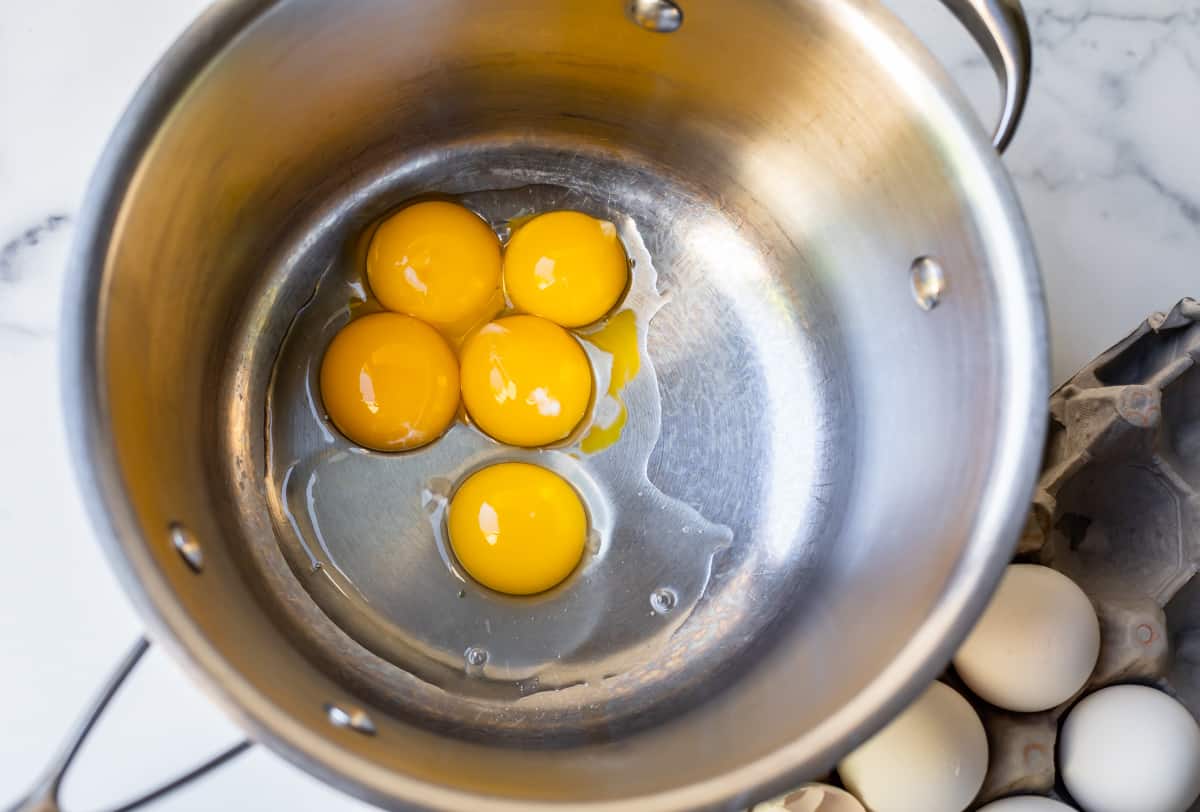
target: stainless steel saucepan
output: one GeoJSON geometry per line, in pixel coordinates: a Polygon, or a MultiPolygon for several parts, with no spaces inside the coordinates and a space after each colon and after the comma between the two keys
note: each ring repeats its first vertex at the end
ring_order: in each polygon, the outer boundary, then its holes
{"type": "MultiPolygon", "coordinates": [[[[385,807],[514,812],[547,807],[581,810],[737,809],[821,772],[882,724],[942,669],[984,604],[1013,549],[1038,468],[1048,387],[1046,331],[1034,253],[1012,189],[994,150],[953,85],[911,34],[874,0],[444,0],[434,3],[399,0],[227,0],[200,18],[157,66],[118,125],[83,206],[69,286],[66,373],[71,436],[100,537],[152,632],[219,698],[252,737],[326,781],[385,807]],[[536,690],[451,669],[425,632],[445,619],[439,607],[416,599],[395,556],[422,544],[421,527],[396,526],[397,545],[348,538],[359,573],[400,573],[396,588],[331,610],[330,575],[298,564],[268,476],[266,398],[287,328],[372,220],[409,197],[432,192],[467,195],[516,188],[623,216],[638,229],[669,301],[649,326],[662,426],[646,472],[657,487],[733,533],[711,558],[703,592],[678,626],[638,647],[636,661],[603,677],[536,690]]],[[[983,47],[1003,83],[1005,104],[993,145],[1003,148],[1016,126],[1029,80],[1029,35],[1016,0],[945,0],[983,47]]],[[[697,554],[682,537],[608,538],[618,576],[649,553],[682,566],[697,554]]],[[[639,610],[588,619],[616,638],[656,612],[638,602],[639,610]]],[[[555,628],[543,602],[520,609],[539,630],[555,628]]],[[[495,630],[494,658],[520,638],[511,625],[495,630]]],[[[30,803],[53,809],[53,775],[30,803]]]]}

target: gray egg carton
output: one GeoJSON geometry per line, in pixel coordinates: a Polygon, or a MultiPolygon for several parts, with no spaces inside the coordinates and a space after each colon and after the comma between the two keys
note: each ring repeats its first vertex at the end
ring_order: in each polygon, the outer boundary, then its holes
{"type": "MultiPolygon", "coordinates": [[[[1049,436],[1033,508],[1018,547],[1017,560],[1051,566],[1073,578],[1092,599],[1100,619],[1102,642],[1098,665],[1081,695],[1112,684],[1134,682],[1157,686],[1180,700],[1200,717],[1200,579],[1193,578],[1200,566],[1200,302],[1185,298],[1167,314],[1156,314],[1074,376],[1051,396],[1049,436]]],[[[988,734],[992,762],[977,804],[1014,794],[1045,794],[1060,797],[1055,768],[1055,749],[1060,720],[1076,699],[1040,714],[1015,714],[978,704],[988,734]]]]}
{"type": "Polygon", "coordinates": [[[1001,710],[976,699],[951,670],[942,677],[973,702],[988,732],[989,770],[973,808],[1010,795],[1045,795],[1066,801],[1056,774],[1056,742],[1061,720],[1079,697],[1115,683],[1150,684],[1178,698],[1200,719],[1200,578],[1193,578],[1200,569],[1200,302],[1185,298],[1168,313],[1155,313],[1118,344],[1106,351],[1052,394],[1043,469],[1015,560],[1052,566],[1071,577],[1092,598],[1101,626],[1101,648],[1098,663],[1086,686],[1072,699],[1044,713],[1024,714],[1001,710]]]}

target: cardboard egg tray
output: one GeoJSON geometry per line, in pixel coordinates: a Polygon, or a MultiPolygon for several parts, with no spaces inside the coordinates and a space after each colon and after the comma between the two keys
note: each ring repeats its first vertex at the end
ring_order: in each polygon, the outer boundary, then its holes
{"type": "MultiPolygon", "coordinates": [[[[1079,697],[1115,683],[1149,684],[1175,697],[1200,718],[1200,579],[1193,578],[1200,567],[1200,302],[1185,298],[1168,313],[1154,315],[1053,393],[1050,402],[1050,424],[1043,467],[1029,519],[1019,544],[1016,561],[1052,566],[1074,579],[1092,599],[1101,624],[1101,652],[1091,679],[1075,698],[1050,711],[1030,715],[1003,711],[973,699],[989,734],[990,766],[976,805],[1014,794],[1049,795],[1066,801],[1055,768],[1056,741],[1061,720],[1079,697]]],[[[970,693],[951,675],[947,679],[970,698],[970,693]]]]}
{"type": "MultiPolygon", "coordinates": [[[[1101,651],[1089,682],[1070,700],[1047,712],[1024,714],[997,709],[974,696],[951,669],[941,677],[972,702],[983,721],[989,744],[989,769],[972,809],[1011,795],[1043,795],[1070,803],[1056,772],[1056,747],[1061,721],[1080,698],[1109,685],[1131,683],[1153,686],[1176,698],[1200,719],[1200,578],[1194,578],[1200,566],[1200,302],[1185,298],[1168,313],[1156,313],[1052,394],[1046,451],[1030,514],[1014,561],[1050,566],[1070,576],[1091,598],[1101,625],[1101,651]]],[[[1190,811],[1200,812],[1200,801],[1190,811]]]]}

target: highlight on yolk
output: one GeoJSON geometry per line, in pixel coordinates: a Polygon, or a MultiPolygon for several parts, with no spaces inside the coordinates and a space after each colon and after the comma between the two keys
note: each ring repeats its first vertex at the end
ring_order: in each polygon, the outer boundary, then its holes
{"type": "Polygon", "coordinates": [[[605,316],[615,307],[625,290],[629,279],[628,260],[614,224],[574,211],[555,211],[536,216],[520,227],[512,237],[505,251],[503,273],[505,289],[514,306],[519,310],[546,318],[564,327],[578,327],[593,323],[605,316]]]}
{"type": "Polygon", "coordinates": [[[320,388],[325,410],[338,429],[355,444],[380,451],[400,451],[421,447],[442,435],[456,417],[459,400],[459,374],[456,358],[444,339],[432,327],[412,317],[394,313],[376,313],[351,321],[336,334],[323,357],[320,372],[320,388]]]}
{"type": "Polygon", "coordinates": [[[575,569],[583,554],[587,533],[587,516],[581,498],[568,482],[553,472],[531,464],[510,462],[493,465],[473,473],[460,486],[450,501],[447,523],[449,539],[455,557],[471,577],[485,587],[511,595],[531,595],[546,591],[560,583],[575,569]]]}
{"type": "Polygon", "coordinates": [[[564,329],[544,319],[533,316],[520,315],[502,318],[488,323],[466,340],[460,354],[462,399],[470,418],[482,431],[502,443],[525,447],[545,446],[566,439],[584,419],[591,401],[593,378],[589,361],[579,342],[564,329]]]}
{"type": "Polygon", "coordinates": [[[640,369],[636,314],[631,310],[623,310],[615,315],[600,329],[586,336],[587,341],[612,356],[612,368],[608,391],[597,408],[594,424],[580,443],[581,450],[588,454],[596,453],[614,444],[619,437],[627,418],[627,410],[620,396],[621,390],[636,377],[640,369]]]}
{"type": "Polygon", "coordinates": [[[408,206],[385,220],[372,236],[367,252],[367,278],[373,293],[387,309],[416,317],[448,332],[463,332],[500,310],[501,253],[498,237],[483,219],[460,205],[442,201],[427,201],[408,206]]]}

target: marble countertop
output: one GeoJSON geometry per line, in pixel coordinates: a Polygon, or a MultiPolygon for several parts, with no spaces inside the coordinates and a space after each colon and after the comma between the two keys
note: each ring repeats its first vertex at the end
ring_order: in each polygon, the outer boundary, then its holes
{"type": "MultiPolygon", "coordinates": [[[[5,554],[0,593],[0,806],[14,799],[40,770],[107,673],[139,635],[140,622],[106,567],[80,504],[63,435],[57,362],[60,284],[74,216],[94,161],[111,127],[152,63],[204,4],[204,0],[0,0],[0,376],[10,394],[0,406],[0,538],[5,554]]],[[[1200,0],[1026,0],[1035,36],[1035,78],[1028,113],[1005,162],[1015,180],[1040,254],[1050,312],[1055,379],[1060,381],[1155,310],[1165,310],[1184,295],[1200,294],[1200,0]]],[[[237,740],[238,732],[175,665],[154,649],[83,753],[64,788],[65,807],[79,809],[112,805],[237,740]]],[[[348,810],[369,808],[322,785],[259,747],[227,767],[156,805],[161,810],[348,810]]],[[[885,0],[927,41],[990,124],[997,94],[986,63],[950,16],[930,0],[885,0]]]]}

